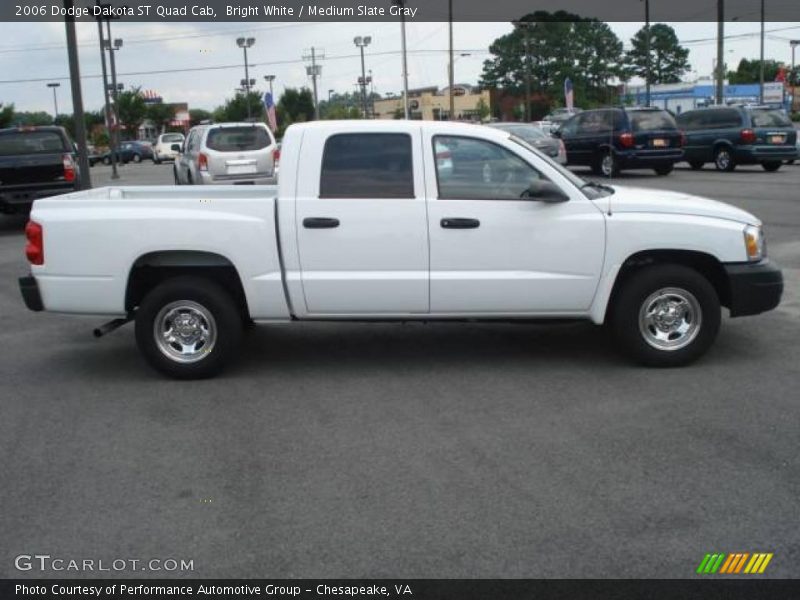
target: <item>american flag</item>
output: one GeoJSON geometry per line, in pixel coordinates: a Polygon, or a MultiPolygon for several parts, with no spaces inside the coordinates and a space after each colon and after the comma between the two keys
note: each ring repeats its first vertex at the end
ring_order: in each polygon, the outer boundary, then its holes
{"type": "Polygon", "coordinates": [[[573,86],[572,82],[570,78],[566,78],[564,82],[565,105],[567,109],[572,110],[574,107],[574,93],[573,86]]]}
{"type": "Polygon", "coordinates": [[[265,107],[267,120],[268,125],[271,131],[275,132],[277,127],[276,110],[272,95],[269,91],[264,94],[263,102],[265,107]]]}

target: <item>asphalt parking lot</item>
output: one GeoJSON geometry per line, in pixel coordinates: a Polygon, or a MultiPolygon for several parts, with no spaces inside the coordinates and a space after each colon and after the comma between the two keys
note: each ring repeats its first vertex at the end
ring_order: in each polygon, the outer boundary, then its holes
{"type": "MultiPolygon", "coordinates": [[[[193,559],[194,571],[170,575],[205,577],[691,577],[706,552],[774,552],[766,576],[797,577],[800,572],[800,401],[800,166],[786,166],[774,174],[746,166],[731,174],[681,168],[666,178],[647,172],[624,174],[616,183],[691,192],[723,200],[753,212],[764,220],[771,257],[783,267],[788,286],[780,309],[758,317],[724,321],[718,342],[706,357],[692,367],[666,371],[635,367],[618,357],[603,331],[590,325],[312,324],[261,326],[248,331],[241,360],[218,379],[199,382],[169,382],[151,371],[138,356],[130,325],[98,341],[90,333],[99,320],[28,312],[20,299],[15,278],[26,272],[21,217],[0,217],[0,320],[2,327],[0,450],[0,577],[62,575],[66,573],[22,573],[13,568],[16,555],[42,553],[69,559],[193,559]]],[[[120,183],[172,183],[172,166],[147,164],[122,166],[120,183]]],[[[110,167],[94,167],[95,185],[110,182],[110,167]]],[[[128,576],[164,576],[164,572],[121,572],[128,576]]]]}

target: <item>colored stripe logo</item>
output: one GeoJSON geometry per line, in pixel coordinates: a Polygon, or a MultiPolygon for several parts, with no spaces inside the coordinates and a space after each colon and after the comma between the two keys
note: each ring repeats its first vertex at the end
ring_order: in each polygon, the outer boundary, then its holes
{"type": "Polygon", "coordinates": [[[707,553],[697,568],[696,574],[762,574],[773,557],[773,553],[707,553]]]}

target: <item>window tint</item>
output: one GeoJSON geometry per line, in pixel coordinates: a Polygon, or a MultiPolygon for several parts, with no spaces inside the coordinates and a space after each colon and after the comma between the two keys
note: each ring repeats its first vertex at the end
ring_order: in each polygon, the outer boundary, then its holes
{"type": "Polygon", "coordinates": [[[589,134],[594,133],[602,133],[611,131],[614,119],[614,115],[613,111],[591,111],[580,114],[580,132],[589,134]]]}
{"type": "Polygon", "coordinates": [[[698,128],[699,122],[699,113],[695,111],[691,111],[680,114],[676,118],[676,123],[679,128],[686,130],[693,130],[698,128]]]}
{"type": "Polygon", "coordinates": [[[734,109],[713,109],[708,112],[708,123],[707,127],[713,129],[719,129],[740,127],[742,124],[741,116],[738,110],[734,109]]]}
{"type": "Polygon", "coordinates": [[[762,109],[755,109],[751,111],[752,127],[792,127],[792,123],[786,116],[784,113],[778,110],[762,109]]]}
{"type": "Polygon", "coordinates": [[[457,136],[435,136],[434,141],[439,199],[516,200],[535,194],[536,187],[549,183],[547,179],[520,157],[506,149],[489,141],[457,136]]]}
{"type": "Polygon", "coordinates": [[[6,156],[32,154],[53,153],[63,152],[68,150],[60,135],[54,131],[14,131],[0,136],[0,156],[6,156]]]}
{"type": "Polygon", "coordinates": [[[676,125],[675,121],[671,115],[665,111],[649,111],[631,111],[629,115],[631,126],[633,132],[664,130],[671,130],[676,129],[676,125]]]}
{"type": "Polygon", "coordinates": [[[206,145],[209,149],[224,152],[230,152],[253,151],[263,149],[269,146],[271,142],[269,135],[264,127],[248,126],[230,127],[215,128],[210,130],[206,141],[206,145]]]}
{"type": "Polygon", "coordinates": [[[182,134],[176,134],[166,134],[162,136],[162,143],[178,143],[183,142],[184,138],[182,134]]]}
{"type": "Polygon", "coordinates": [[[320,187],[320,198],[404,198],[409,199],[414,197],[411,138],[408,134],[361,133],[363,134],[340,134],[329,137],[325,144],[320,187]]]}

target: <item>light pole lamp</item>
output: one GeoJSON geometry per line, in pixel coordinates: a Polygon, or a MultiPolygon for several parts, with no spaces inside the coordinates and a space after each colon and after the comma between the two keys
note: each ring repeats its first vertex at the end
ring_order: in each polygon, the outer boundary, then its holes
{"type": "Polygon", "coordinates": [[[54,108],[54,122],[58,115],[57,88],[60,87],[60,83],[56,82],[52,82],[50,83],[46,83],[47,87],[52,88],[53,92],[54,108]]]}
{"type": "Polygon", "coordinates": [[[354,38],[354,44],[360,49],[361,61],[361,68],[362,74],[359,82],[361,89],[363,109],[364,118],[367,118],[368,114],[368,110],[366,88],[367,85],[365,67],[364,50],[371,42],[371,36],[358,36],[354,38]]]}
{"type": "Polygon", "coordinates": [[[255,37],[239,37],[236,41],[237,46],[243,49],[245,73],[245,82],[244,86],[246,91],[246,98],[247,118],[249,122],[251,119],[250,94],[249,94],[251,85],[249,75],[249,67],[248,63],[247,50],[255,44],[255,37]]]}
{"type": "Polygon", "coordinates": [[[269,87],[270,94],[273,98],[274,103],[273,83],[277,76],[273,75],[265,75],[264,78],[268,83],[269,87]]]}

